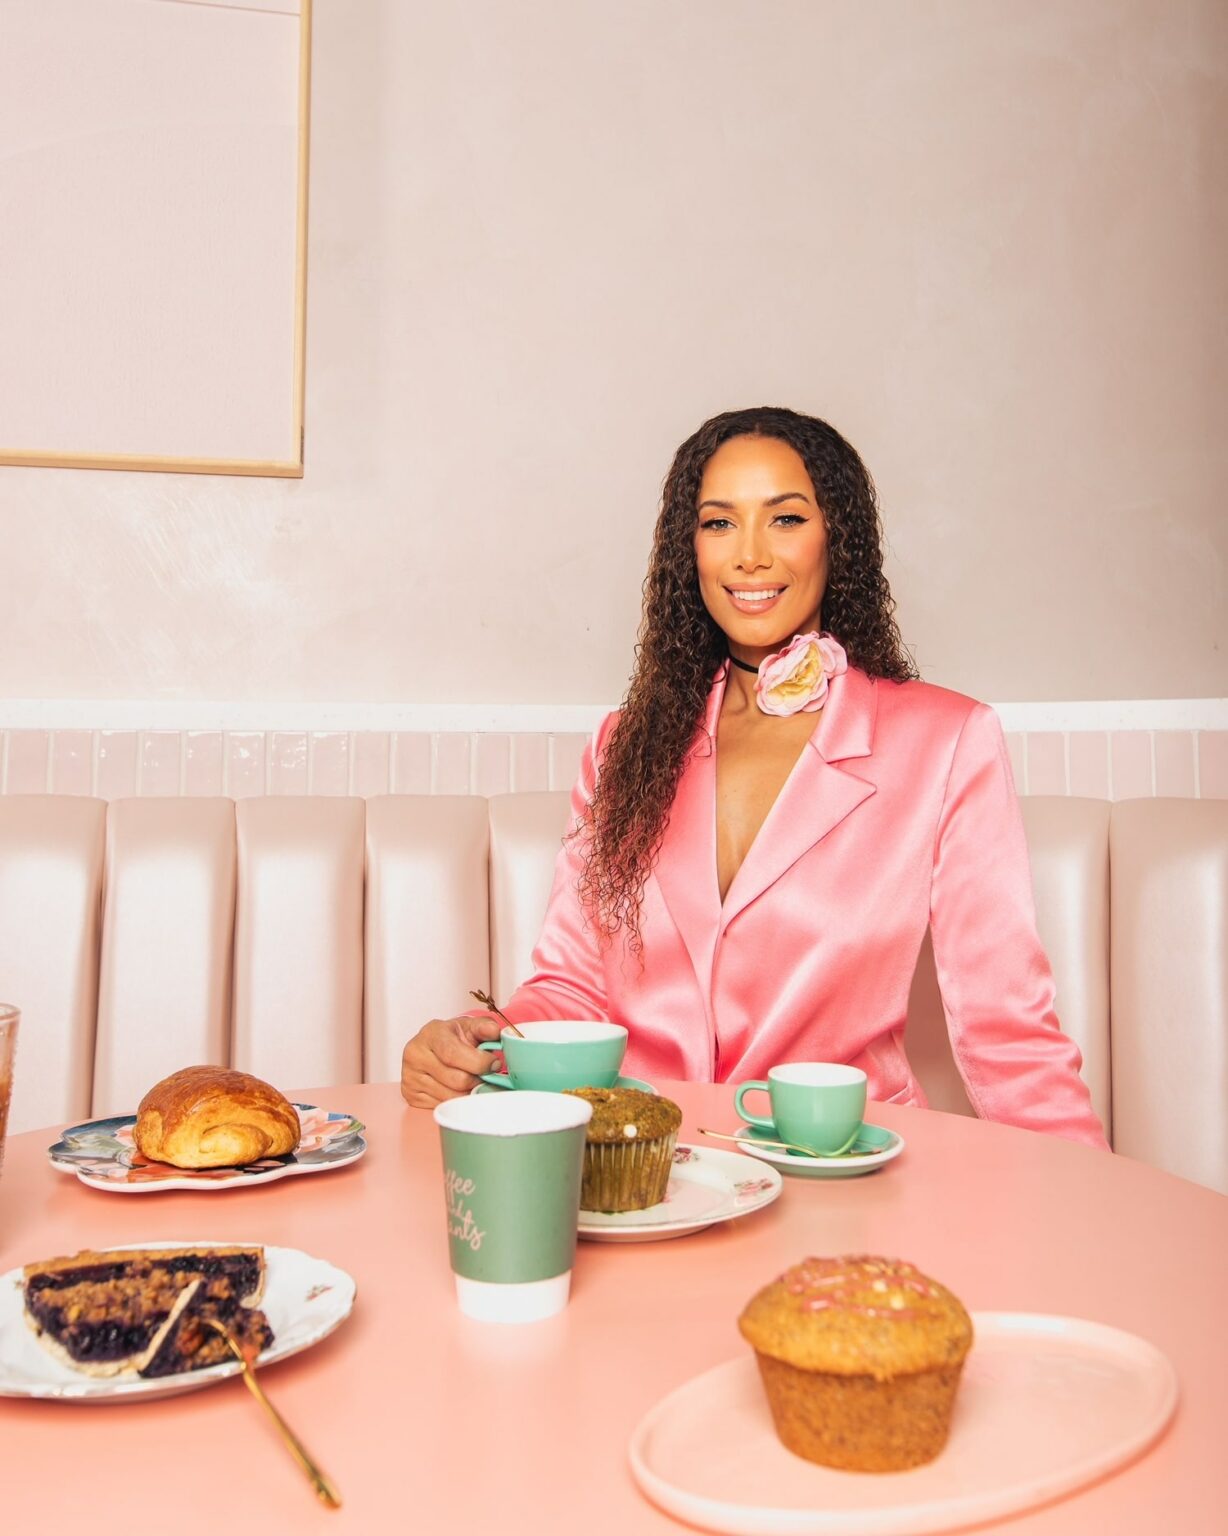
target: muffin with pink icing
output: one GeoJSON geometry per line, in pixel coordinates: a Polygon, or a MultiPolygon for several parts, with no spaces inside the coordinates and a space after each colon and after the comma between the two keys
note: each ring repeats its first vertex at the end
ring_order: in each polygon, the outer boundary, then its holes
{"type": "Polygon", "coordinates": [[[787,1448],[806,1459],[832,1467],[863,1471],[899,1471],[931,1461],[945,1446],[960,1375],[974,1335],[969,1315],[955,1295],[905,1261],[869,1256],[806,1258],[756,1293],[739,1318],[739,1330],[754,1349],[777,1434],[787,1448]]]}

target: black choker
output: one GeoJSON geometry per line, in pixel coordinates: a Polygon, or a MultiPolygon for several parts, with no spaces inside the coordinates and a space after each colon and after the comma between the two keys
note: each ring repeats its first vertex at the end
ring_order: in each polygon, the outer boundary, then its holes
{"type": "Polygon", "coordinates": [[[753,674],[758,675],[759,669],[758,665],[753,665],[740,660],[729,653],[728,658],[732,665],[740,669],[753,674]]]}

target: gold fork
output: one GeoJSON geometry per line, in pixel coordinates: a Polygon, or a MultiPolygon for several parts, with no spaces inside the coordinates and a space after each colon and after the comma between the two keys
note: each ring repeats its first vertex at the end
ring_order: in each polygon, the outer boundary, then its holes
{"type": "Polygon", "coordinates": [[[273,1422],[283,1441],[310,1481],[317,1496],[328,1508],[339,1508],[342,1502],[339,1493],[268,1398],[257,1379],[253,1364],[244,1353],[231,1333],[215,1319],[204,1318],[203,1322],[219,1334],[242,1367],[245,1384],[273,1422]]]}

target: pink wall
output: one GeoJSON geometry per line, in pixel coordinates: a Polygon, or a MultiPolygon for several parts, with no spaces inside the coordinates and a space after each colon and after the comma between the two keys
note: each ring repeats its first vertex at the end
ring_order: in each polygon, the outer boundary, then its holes
{"type": "MultiPolygon", "coordinates": [[[[639,590],[660,483],[673,447],[706,414],[733,404],[778,400],[829,416],[862,449],[881,488],[903,628],[928,678],[997,701],[1225,696],[1226,479],[1220,419],[1227,363],[1224,162],[1227,11],[1214,0],[994,0],[854,6],[839,0],[632,0],[606,5],[317,0],[315,35],[306,477],[300,484],[19,468],[0,470],[0,698],[586,703],[619,697],[630,665],[639,590]]],[[[33,74],[0,114],[33,111],[40,85],[33,74]]]]}

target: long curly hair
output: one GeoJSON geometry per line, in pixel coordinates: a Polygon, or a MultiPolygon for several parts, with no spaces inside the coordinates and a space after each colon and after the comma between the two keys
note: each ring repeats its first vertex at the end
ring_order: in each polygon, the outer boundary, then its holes
{"type": "Polygon", "coordinates": [[[617,723],[610,734],[592,799],[574,833],[584,848],[579,888],[582,905],[604,942],[621,932],[632,953],[641,952],[640,915],[644,886],[664,837],[677,785],[703,715],[716,670],[727,655],[727,637],[707,611],[700,592],[694,544],[699,490],[706,464],[722,443],[739,436],[771,437],[791,445],[801,457],[814,487],[827,530],[829,574],[822,605],[822,628],[840,640],[851,663],[873,677],[904,681],[919,675],[902,644],[894,616],[895,605],[882,569],[881,529],[874,483],[856,450],[826,422],[775,406],[722,413],[703,424],[678,450],[667,476],[646,580],[634,670],[617,723]]]}

